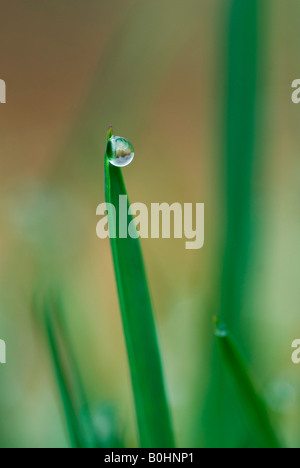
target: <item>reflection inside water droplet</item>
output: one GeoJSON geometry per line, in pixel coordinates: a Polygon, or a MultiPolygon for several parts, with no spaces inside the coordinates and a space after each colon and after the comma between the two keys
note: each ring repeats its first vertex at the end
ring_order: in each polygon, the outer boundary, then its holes
{"type": "Polygon", "coordinates": [[[129,141],[124,138],[116,136],[112,136],[108,141],[106,151],[107,156],[111,164],[117,167],[124,167],[130,164],[134,157],[134,149],[132,145],[129,141]]]}

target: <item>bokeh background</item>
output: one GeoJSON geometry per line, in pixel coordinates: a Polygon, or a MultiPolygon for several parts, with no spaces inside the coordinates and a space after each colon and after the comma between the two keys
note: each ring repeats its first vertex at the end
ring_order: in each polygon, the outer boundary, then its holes
{"type": "MultiPolygon", "coordinates": [[[[300,371],[291,362],[291,342],[300,336],[299,302],[300,226],[299,208],[300,194],[299,130],[300,108],[291,102],[291,82],[299,76],[299,0],[241,0],[241,4],[256,4],[257,32],[247,35],[247,17],[244,43],[235,41],[244,32],[229,21],[237,0],[112,0],[108,2],[101,0],[0,0],[1,17],[0,40],[0,77],[7,83],[7,105],[0,105],[0,228],[0,337],[6,341],[8,364],[0,367],[0,447],[67,447],[69,443],[59,394],[45,337],[31,305],[35,291],[55,281],[63,291],[68,327],[89,400],[94,407],[114,406],[119,427],[128,446],[137,445],[133,402],[109,242],[96,238],[96,206],[104,201],[103,158],[107,125],[113,124],[115,132],[134,143],[136,159],[123,173],[132,202],[205,202],[205,247],[199,251],[185,251],[184,240],[144,240],[143,249],[154,305],[169,396],[179,447],[251,445],[251,430],[235,419],[237,400],[232,392],[227,413],[212,410],[211,396],[217,385],[213,376],[213,314],[224,313],[265,396],[282,439],[289,446],[300,447],[300,371]],[[232,53],[243,58],[232,90],[232,53]]],[[[99,423],[104,431],[107,422],[100,411],[99,423]]]]}

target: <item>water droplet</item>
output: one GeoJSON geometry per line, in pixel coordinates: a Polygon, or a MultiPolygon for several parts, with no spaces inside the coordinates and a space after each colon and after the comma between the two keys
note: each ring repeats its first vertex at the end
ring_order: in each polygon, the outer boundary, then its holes
{"type": "Polygon", "coordinates": [[[134,149],[132,145],[129,141],[124,138],[116,136],[112,136],[108,141],[106,151],[107,156],[111,164],[117,167],[124,167],[130,164],[134,157],[134,149]]]}
{"type": "Polygon", "coordinates": [[[227,337],[228,333],[227,329],[225,324],[218,322],[216,324],[215,335],[219,338],[223,338],[227,337]]]}

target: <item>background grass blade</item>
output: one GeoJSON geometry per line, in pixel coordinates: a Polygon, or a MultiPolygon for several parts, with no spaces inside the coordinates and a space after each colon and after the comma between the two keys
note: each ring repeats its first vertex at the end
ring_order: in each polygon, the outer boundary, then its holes
{"type": "MultiPolygon", "coordinates": [[[[111,238],[111,244],[122,317],[135,402],[140,444],[143,448],[174,448],[173,434],[165,390],[161,363],[154,320],[143,262],[139,240],[130,238],[118,238],[120,209],[118,196],[127,194],[121,170],[111,165],[105,153],[105,180],[106,202],[114,205],[117,214],[116,227],[110,212],[108,212],[110,231],[116,229],[117,238],[111,238]]],[[[128,225],[133,219],[130,215],[128,219],[128,225]]],[[[108,136],[108,140],[112,133],[110,129],[108,136]]]]}
{"type": "Polygon", "coordinates": [[[230,334],[224,325],[217,324],[216,334],[221,350],[221,355],[231,373],[234,378],[241,396],[244,403],[244,407],[247,413],[247,419],[252,421],[253,426],[256,433],[256,439],[261,441],[261,446],[265,448],[280,448],[279,440],[272,426],[266,403],[257,390],[253,380],[238,348],[230,334]]]}
{"type": "Polygon", "coordinates": [[[59,349],[59,345],[55,328],[53,317],[53,308],[49,299],[44,304],[44,315],[46,331],[55,372],[58,384],[63,405],[64,412],[66,419],[70,440],[72,448],[85,448],[86,446],[85,440],[80,428],[79,416],[69,382],[68,383],[67,375],[59,349]]]}
{"type": "Polygon", "coordinates": [[[74,351],[70,338],[64,312],[63,302],[60,294],[50,292],[44,297],[42,302],[38,301],[37,294],[34,298],[33,307],[37,319],[41,319],[40,314],[42,311],[42,320],[48,341],[56,378],[58,384],[68,431],[72,448],[119,448],[123,447],[123,443],[120,437],[114,407],[105,403],[101,403],[96,405],[91,408],[87,398],[74,351]]]}
{"type": "MultiPolygon", "coordinates": [[[[249,270],[249,262],[253,240],[252,212],[253,184],[253,172],[254,162],[257,158],[257,88],[259,68],[258,45],[262,42],[259,14],[262,7],[258,0],[231,0],[228,13],[229,26],[224,51],[226,73],[224,83],[224,134],[222,152],[225,183],[224,210],[226,214],[226,225],[224,239],[221,277],[216,287],[219,291],[217,296],[216,313],[228,326],[241,345],[247,349],[249,335],[245,330],[243,315],[249,270]]],[[[240,418],[236,402],[233,398],[230,385],[220,363],[219,350],[214,348],[211,369],[211,378],[204,415],[206,430],[205,437],[205,445],[209,447],[234,447],[251,443],[244,423],[240,418]],[[213,423],[216,419],[220,420],[217,426],[213,423]]]]}
{"type": "Polygon", "coordinates": [[[245,279],[249,263],[252,232],[252,182],[254,161],[256,157],[257,109],[258,51],[258,24],[259,4],[258,0],[232,0],[229,28],[228,45],[228,58],[227,95],[225,130],[225,147],[224,158],[226,181],[226,200],[227,226],[221,296],[221,305],[220,315],[228,324],[233,333],[237,332],[239,337],[241,330],[239,316],[243,307],[245,287],[245,279]]]}
{"type": "Polygon", "coordinates": [[[78,425],[80,429],[80,434],[83,441],[83,446],[91,448],[102,448],[103,444],[94,428],[93,420],[89,403],[86,394],[78,366],[68,331],[61,294],[58,293],[53,296],[53,300],[52,304],[53,310],[52,318],[54,331],[55,329],[57,335],[59,335],[61,344],[63,348],[63,352],[65,356],[66,363],[64,373],[70,375],[71,394],[74,399],[74,405],[76,409],[76,413],[78,420],[78,425]]]}

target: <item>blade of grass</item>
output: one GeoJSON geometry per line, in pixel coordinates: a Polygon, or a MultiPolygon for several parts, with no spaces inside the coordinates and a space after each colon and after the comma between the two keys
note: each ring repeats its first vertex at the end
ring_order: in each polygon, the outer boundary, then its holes
{"type": "Polygon", "coordinates": [[[217,320],[217,326],[215,334],[219,343],[221,351],[221,355],[225,363],[235,380],[237,387],[244,402],[244,406],[248,414],[248,418],[252,420],[256,433],[259,434],[264,448],[280,448],[280,442],[272,425],[266,403],[259,393],[253,379],[248,370],[245,362],[234,340],[224,325],[220,324],[217,320]]]}
{"type": "MultiPolygon", "coordinates": [[[[103,446],[102,441],[98,438],[94,429],[90,406],[86,394],[71,341],[68,331],[67,323],[66,323],[63,303],[61,293],[57,291],[53,296],[53,300],[52,304],[53,310],[53,321],[56,329],[56,333],[60,336],[66,358],[68,371],[70,377],[72,394],[76,403],[78,419],[79,419],[78,424],[84,436],[84,446],[91,448],[102,448],[103,446]]],[[[67,369],[65,369],[65,374],[67,373],[67,369]]]]}
{"type": "Polygon", "coordinates": [[[229,29],[228,52],[227,108],[226,115],[225,140],[225,158],[227,201],[227,230],[225,242],[225,252],[220,316],[226,321],[234,333],[241,333],[239,316],[243,305],[245,286],[245,279],[249,262],[252,231],[251,224],[253,167],[255,158],[255,144],[256,138],[258,55],[258,0],[233,0],[232,3],[229,29]]]}
{"type": "Polygon", "coordinates": [[[59,345],[53,321],[53,312],[50,300],[47,300],[44,305],[44,314],[46,331],[55,372],[59,388],[62,401],[72,448],[85,448],[85,442],[81,432],[79,418],[76,407],[68,381],[59,349],[59,345]]]}
{"type": "MultiPolygon", "coordinates": [[[[43,307],[43,320],[45,327],[55,372],[61,397],[70,440],[72,448],[108,448],[108,442],[115,448],[123,446],[122,442],[119,437],[115,420],[107,413],[105,424],[107,430],[108,422],[111,428],[111,435],[108,441],[106,430],[101,434],[99,424],[99,410],[97,412],[92,412],[87,398],[68,331],[61,294],[56,291],[55,293],[49,293],[44,300],[43,307]],[[94,419],[98,419],[98,423],[94,419]]],[[[37,296],[34,299],[34,310],[38,312],[37,296]]]]}
{"type": "MultiPolygon", "coordinates": [[[[116,238],[111,238],[112,251],[125,338],[132,381],[140,443],[142,448],[174,448],[174,442],[173,433],[165,389],[161,362],[155,326],[139,240],[129,237],[125,239],[118,237],[120,210],[119,196],[127,194],[120,168],[111,166],[105,153],[105,182],[106,202],[113,205],[116,209],[116,226],[110,209],[108,209],[109,228],[111,233],[116,233],[116,238]]],[[[112,135],[111,128],[108,133],[107,142],[112,135]]],[[[133,219],[129,214],[127,227],[133,219]]]]}
{"type": "MultiPolygon", "coordinates": [[[[226,72],[225,89],[224,138],[223,160],[226,195],[225,199],[226,221],[222,274],[219,287],[218,308],[217,315],[226,322],[234,334],[247,347],[249,335],[244,332],[242,313],[244,305],[251,250],[253,243],[252,214],[252,205],[253,169],[256,158],[257,108],[257,87],[259,68],[259,55],[262,39],[262,29],[259,25],[259,14],[262,9],[262,3],[257,0],[231,0],[229,13],[228,34],[226,41],[225,60],[224,64],[226,72]]],[[[247,437],[244,425],[239,416],[235,402],[232,398],[230,385],[227,381],[219,361],[219,352],[213,349],[212,372],[204,416],[206,429],[205,446],[234,447],[247,437]],[[217,417],[218,425],[214,424],[217,417]]]]}
{"type": "Polygon", "coordinates": [[[97,410],[91,409],[85,390],[69,334],[65,316],[63,303],[61,293],[55,294],[55,316],[57,327],[59,330],[68,362],[69,372],[72,376],[72,389],[76,399],[79,417],[79,424],[84,435],[85,445],[91,448],[122,448],[123,444],[118,434],[116,418],[115,419],[112,406],[111,412],[106,411],[106,420],[104,424],[105,428],[102,435],[99,425],[93,420],[99,419],[98,415],[108,407],[102,404],[97,410]],[[110,434],[107,438],[107,427],[110,427],[110,434]]]}

